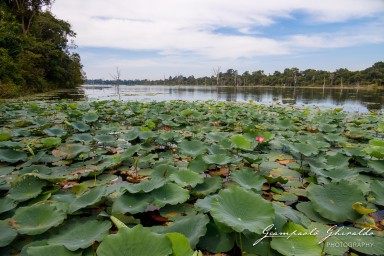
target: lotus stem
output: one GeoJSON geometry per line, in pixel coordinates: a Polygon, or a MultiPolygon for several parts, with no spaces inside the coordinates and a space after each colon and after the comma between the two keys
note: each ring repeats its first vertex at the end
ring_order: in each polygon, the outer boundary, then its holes
{"type": "Polygon", "coordinates": [[[110,216],[111,221],[113,222],[118,229],[119,230],[123,228],[128,228],[128,226],[127,226],[121,221],[117,218],[113,216],[110,216]]]}

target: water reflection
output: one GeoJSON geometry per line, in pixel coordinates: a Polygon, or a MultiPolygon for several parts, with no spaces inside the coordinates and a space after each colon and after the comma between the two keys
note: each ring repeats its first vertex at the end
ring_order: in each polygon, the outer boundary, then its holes
{"type": "Polygon", "coordinates": [[[200,100],[202,101],[209,100],[232,101],[243,102],[251,100],[265,104],[292,104],[302,106],[341,107],[348,111],[353,111],[366,112],[369,110],[383,110],[384,100],[384,91],[379,89],[373,90],[340,88],[336,89],[328,88],[322,88],[268,87],[227,87],[203,86],[120,86],[117,94],[115,86],[84,85],[78,89],[69,91],[64,91],[54,96],[56,98],[83,99],[110,100],[110,99],[131,101],[130,100],[146,101],[183,100],[191,101],[200,100]]]}

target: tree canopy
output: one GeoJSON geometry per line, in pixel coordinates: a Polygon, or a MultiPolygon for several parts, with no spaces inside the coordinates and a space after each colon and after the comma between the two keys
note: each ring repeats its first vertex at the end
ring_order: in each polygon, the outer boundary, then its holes
{"type": "Polygon", "coordinates": [[[0,61],[2,64],[0,67],[0,97],[10,97],[18,95],[22,93],[39,92],[57,88],[72,88],[82,83],[85,76],[83,72],[79,54],[72,51],[76,48],[71,39],[76,36],[69,23],[63,20],[56,18],[49,10],[50,5],[55,1],[52,0],[7,0],[0,2],[0,61]]]}

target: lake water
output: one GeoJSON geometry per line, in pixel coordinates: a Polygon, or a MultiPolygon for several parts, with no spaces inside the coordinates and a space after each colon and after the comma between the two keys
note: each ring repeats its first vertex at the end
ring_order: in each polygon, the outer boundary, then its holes
{"type": "Polygon", "coordinates": [[[96,85],[85,85],[76,89],[68,91],[61,91],[47,98],[69,98],[78,100],[83,99],[106,100],[145,101],[181,100],[192,101],[201,100],[199,101],[211,100],[245,102],[251,100],[263,104],[291,104],[299,106],[342,107],[347,111],[367,112],[370,110],[383,110],[384,106],[384,90],[376,89],[369,90],[361,88],[357,89],[341,88],[336,89],[332,88],[303,88],[281,87],[228,87],[206,86],[146,86],[142,85],[124,86],[122,85],[118,88],[114,86],[96,85]]]}

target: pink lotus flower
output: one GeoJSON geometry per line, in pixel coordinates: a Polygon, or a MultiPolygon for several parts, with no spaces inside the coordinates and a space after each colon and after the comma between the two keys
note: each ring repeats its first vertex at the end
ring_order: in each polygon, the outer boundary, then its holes
{"type": "Polygon", "coordinates": [[[172,129],[170,127],[165,125],[164,127],[163,125],[163,130],[168,131],[172,129]]]}
{"type": "Polygon", "coordinates": [[[261,143],[265,141],[265,137],[263,136],[259,136],[261,137],[256,137],[256,141],[259,143],[261,143]]]}
{"type": "Polygon", "coordinates": [[[171,111],[168,107],[166,110],[166,113],[169,113],[171,111]]]}

